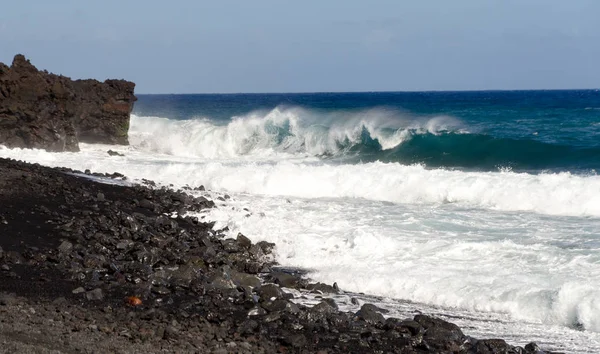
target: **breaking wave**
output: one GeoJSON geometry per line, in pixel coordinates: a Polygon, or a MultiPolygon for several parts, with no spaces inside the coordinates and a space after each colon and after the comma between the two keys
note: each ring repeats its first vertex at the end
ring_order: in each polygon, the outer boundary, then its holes
{"type": "Polygon", "coordinates": [[[334,112],[322,112],[303,109],[278,107],[270,111],[255,112],[226,121],[218,121],[202,118],[187,120],[172,120],[164,118],[132,116],[130,134],[133,145],[155,152],[179,156],[211,158],[271,158],[275,156],[289,157],[293,155],[326,158],[342,158],[346,160],[366,162],[378,161],[408,164],[423,164],[429,167],[455,167],[491,170],[506,168],[525,170],[550,169],[568,170],[600,168],[600,148],[584,148],[554,144],[532,139],[515,139],[498,137],[469,131],[460,120],[447,116],[411,117],[398,111],[379,108],[355,112],[338,111],[334,112]]]}

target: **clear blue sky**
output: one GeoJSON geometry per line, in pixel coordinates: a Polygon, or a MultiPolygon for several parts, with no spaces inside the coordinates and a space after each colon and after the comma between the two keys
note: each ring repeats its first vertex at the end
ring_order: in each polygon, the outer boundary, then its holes
{"type": "Polygon", "coordinates": [[[24,53],[39,68],[77,78],[124,78],[137,82],[137,93],[282,92],[349,91],[381,91],[592,88],[600,88],[600,0],[530,0],[376,1],[342,0],[296,1],[272,0],[267,1],[137,0],[37,0],[4,1],[0,11],[0,61],[10,63],[15,53],[24,53]]]}

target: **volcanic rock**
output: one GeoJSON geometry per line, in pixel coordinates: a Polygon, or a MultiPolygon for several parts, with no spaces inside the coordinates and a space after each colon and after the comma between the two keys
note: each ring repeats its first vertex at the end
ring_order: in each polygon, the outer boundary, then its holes
{"type": "Polygon", "coordinates": [[[136,98],[133,92],[136,84],[122,80],[107,80],[102,83],[95,80],[79,80],[73,81],[67,77],[40,71],[21,54],[15,56],[11,68],[0,62],[0,143],[9,147],[32,148],[39,148],[51,151],[79,151],[78,142],[116,144],[128,144],[128,135],[130,113],[136,98]]]}
{"type": "Polygon", "coordinates": [[[101,300],[105,297],[104,296],[102,289],[98,288],[95,289],[90,291],[86,293],[86,298],[89,300],[101,300]]]}
{"type": "Polygon", "coordinates": [[[369,304],[364,304],[361,308],[356,314],[357,317],[367,322],[372,324],[379,323],[383,323],[385,320],[381,313],[377,312],[377,308],[373,305],[369,304]]]}
{"type": "Polygon", "coordinates": [[[275,299],[280,298],[283,296],[283,292],[280,288],[280,287],[274,284],[263,284],[258,290],[258,294],[260,295],[261,299],[268,300],[275,298],[275,299]]]}

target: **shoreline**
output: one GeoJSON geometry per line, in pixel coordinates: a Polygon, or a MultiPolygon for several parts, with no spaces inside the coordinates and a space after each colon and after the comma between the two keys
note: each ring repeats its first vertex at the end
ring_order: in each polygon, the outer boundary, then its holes
{"type": "Polygon", "coordinates": [[[0,158],[0,295],[0,339],[25,351],[32,345],[41,352],[110,350],[125,352],[217,352],[263,353],[280,352],[363,353],[378,352],[417,353],[540,353],[533,342],[524,348],[510,346],[500,339],[478,340],[467,336],[454,324],[424,315],[418,315],[411,319],[384,318],[382,309],[365,303],[357,313],[340,312],[330,295],[340,291],[336,285],[312,284],[300,276],[278,270],[267,256],[275,245],[264,241],[254,244],[241,234],[235,239],[226,239],[224,233],[213,230],[213,223],[205,223],[195,217],[165,216],[216,207],[212,201],[173,190],[135,184],[131,186],[102,183],[77,174],[120,180],[124,175],[93,174],[64,168],[52,168],[0,158]],[[301,289],[321,295],[322,301],[313,307],[295,304],[283,288],[301,289]],[[35,343],[25,334],[32,331],[36,333],[35,343]],[[106,340],[114,347],[95,347],[106,340]]]}

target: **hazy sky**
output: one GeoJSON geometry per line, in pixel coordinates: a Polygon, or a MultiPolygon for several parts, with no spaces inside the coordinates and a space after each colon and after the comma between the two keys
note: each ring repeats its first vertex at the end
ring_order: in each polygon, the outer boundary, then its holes
{"type": "Polygon", "coordinates": [[[281,92],[457,90],[559,88],[600,88],[600,0],[469,0],[437,1],[369,0],[270,1],[134,0],[35,0],[4,1],[0,13],[0,61],[10,63],[15,53],[23,53],[39,68],[77,78],[124,78],[137,82],[137,93],[281,92]]]}

